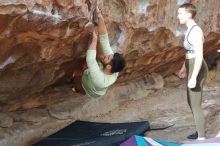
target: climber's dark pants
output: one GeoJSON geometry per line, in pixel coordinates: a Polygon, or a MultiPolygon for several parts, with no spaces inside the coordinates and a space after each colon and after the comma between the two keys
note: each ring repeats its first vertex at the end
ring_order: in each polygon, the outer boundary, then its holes
{"type": "MultiPolygon", "coordinates": [[[[187,97],[188,103],[192,111],[195,122],[196,127],[198,131],[198,136],[201,137],[205,137],[205,119],[201,106],[202,100],[203,84],[207,76],[208,70],[207,64],[206,63],[204,59],[199,73],[197,77],[197,81],[196,86],[195,88],[188,88],[187,86],[187,97]]],[[[194,68],[195,58],[191,58],[193,59],[186,59],[186,63],[187,75],[187,85],[192,73],[194,68]]]]}
{"type": "Polygon", "coordinates": [[[83,87],[82,86],[82,76],[77,76],[75,77],[74,78],[74,86],[77,93],[82,93],[80,94],[86,95],[86,93],[83,87]]]}

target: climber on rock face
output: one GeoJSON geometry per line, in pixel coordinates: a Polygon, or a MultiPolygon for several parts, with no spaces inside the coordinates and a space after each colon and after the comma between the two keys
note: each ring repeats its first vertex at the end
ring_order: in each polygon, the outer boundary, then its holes
{"type": "Polygon", "coordinates": [[[74,71],[73,75],[76,91],[82,93],[86,94],[91,97],[99,97],[105,94],[109,86],[113,84],[117,79],[119,72],[122,71],[125,66],[125,62],[124,58],[121,53],[120,55],[119,53],[114,53],[110,45],[108,35],[107,29],[105,24],[104,19],[98,7],[97,7],[95,11],[95,15],[97,18],[97,27],[96,29],[98,33],[98,37],[96,31],[93,31],[92,36],[92,41],[86,53],[86,57],[87,69],[84,65],[84,71],[81,71],[82,75],[81,77],[80,72],[76,71],[74,71]],[[96,60],[97,50],[97,45],[98,39],[101,46],[103,54],[97,57],[101,60],[99,61],[96,60]]]}

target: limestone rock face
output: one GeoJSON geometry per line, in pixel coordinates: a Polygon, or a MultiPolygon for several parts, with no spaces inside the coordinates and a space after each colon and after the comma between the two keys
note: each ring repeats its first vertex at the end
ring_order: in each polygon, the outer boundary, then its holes
{"type": "MultiPolygon", "coordinates": [[[[87,24],[91,19],[96,2],[102,10],[109,33],[110,42],[114,51],[123,53],[127,62],[126,67],[121,74],[117,83],[123,83],[133,79],[141,78],[146,74],[155,72],[165,76],[174,73],[182,64],[184,53],[182,47],[182,36],[184,32],[184,27],[180,26],[176,18],[178,5],[182,4],[185,0],[27,0],[0,0],[0,111],[10,111],[38,107],[59,102],[63,99],[56,96],[56,92],[48,93],[54,86],[63,85],[66,79],[70,77],[73,70],[80,68],[85,61],[85,55],[90,37],[88,33],[92,30],[92,26],[87,24]]],[[[198,7],[197,21],[204,31],[205,39],[204,51],[206,55],[215,52],[220,48],[220,7],[219,0],[190,0],[198,7]]]]}

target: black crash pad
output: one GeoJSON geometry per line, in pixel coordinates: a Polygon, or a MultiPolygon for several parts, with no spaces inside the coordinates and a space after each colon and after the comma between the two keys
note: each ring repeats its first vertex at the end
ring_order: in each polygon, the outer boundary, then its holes
{"type": "Polygon", "coordinates": [[[75,122],[62,129],[56,133],[52,135],[33,145],[31,146],[117,146],[129,138],[134,135],[143,135],[143,133],[149,130],[150,130],[149,122],[147,121],[142,122],[122,123],[99,123],[93,122],[79,121],[75,121],[75,122]]]}

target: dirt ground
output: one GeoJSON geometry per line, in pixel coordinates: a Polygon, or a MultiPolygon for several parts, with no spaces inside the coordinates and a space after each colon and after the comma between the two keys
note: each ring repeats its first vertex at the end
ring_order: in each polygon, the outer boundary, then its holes
{"type": "MultiPolygon", "coordinates": [[[[149,121],[152,127],[165,126],[175,124],[174,126],[165,130],[151,131],[145,133],[145,137],[146,136],[153,138],[160,138],[165,140],[178,142],[183,141],[187,141],[186,136],[192,133],[196,130],[195,127],[193,117],[191,113],[190,109],[187,103],[185,81],[176,81],[175,77],[167,78],[167,82],[164,88],[153,93],[144,98],[137,100],[130,100],[124,103],[119,107],[103,115],[99,115],[85,119],[85,120],[103,122],[127,122],[142,121],[146,120],[149,121]]],[[[206,134],[207,138],[214,137],[220,132],[220,84],[219,71],[216,75],[216,72],[210,72],[209,77],[204,87],[203,100],[202,106],[206,117],[206,134]]],[[[146,90],[142,92],[145,94],[146,90]]]]}
{"type": "MultiPolygon", "coordinates": [[[[196,130],[191,112],[186,99],[186,89],[185,82],[180,80],[174,76],[164,79],[161,77],[157,77],[153,86],[149,86],[143,81],[134,82],[125,86],[110,90],[110,92],[115,94],[110,94],[104,98],[97,99],[97,100],[79,96],[68,88],[58,88],[61,97],[65,92],[66,101],[52,106],[48,108],[31,109],[27,111],[21,111],[10,113],[0,113],[0,126],[0,146],[23,146],[32,144],[50,135],[68,125],[76,120],[81,120],[101,122],[111,122],[116,123],[142,121],[149,121],[152,128],[168,126],[169,125],[176,124],[175,125],[165,130],[147,131],[145,135],[152,138],[159,138],[169,141],[178,142],[187,141],[186,136],[190,134],[196,130]],[[151,87],[156,87],[153,91],[151,87]]],[[[220,72],[216,70],[217,71],[209,71],[209,77],[204,88],[204,93],[202,107],[203,107],[207,122],[206,125],[207,137],[215,137],[220,131],[220,72]]]]}

